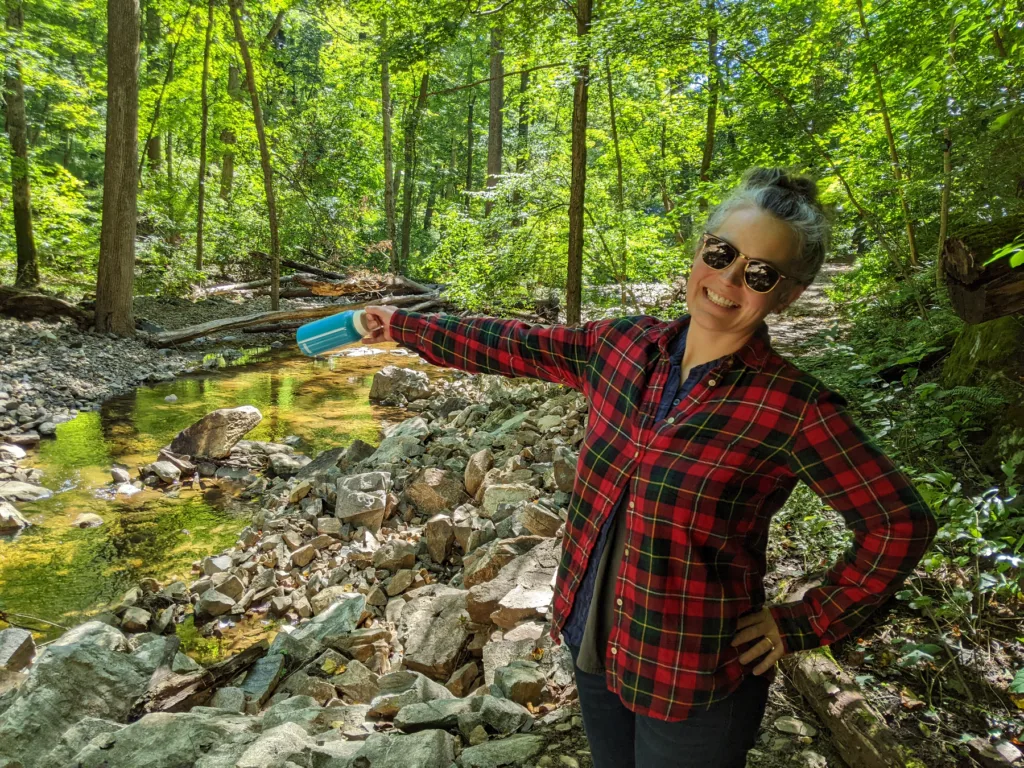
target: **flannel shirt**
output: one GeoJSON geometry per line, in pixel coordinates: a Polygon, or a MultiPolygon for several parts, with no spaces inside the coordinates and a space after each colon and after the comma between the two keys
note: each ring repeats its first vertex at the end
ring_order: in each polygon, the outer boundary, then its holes
{"type": "Polygon", "coordinates": [[[581,390],[590,406],[556,579],[551,637],[558,642],[600,530],[622,493],[628,493],[626,545],[616,582],[616,614],[605,657],[606,683],[634,713],[669,721],[685,719],[693,708],[705,708],[731,694],[749,671],[737,661],[743,649],[730,646],[740,616],[763,607],[769,521],[801,480],[842,516],[854,539],[850,549],[801,600],[769,607],[788,653],[832,643],[855,628],[903,582],[924,554],[936,531],[935,519],[917,489],[847,414],[845,399],[774,352],[763,324],[741,349],[723,358],[660,423],[654,417],[669,373],[669,344],[690,320],[689,314],[668,323],[646,315],[591,322],[578,327],[529,325],[518,321],[422,315],[398,310],[391,318],[391,336],[432,363],[474,372],[539,378],[581,390]]]}

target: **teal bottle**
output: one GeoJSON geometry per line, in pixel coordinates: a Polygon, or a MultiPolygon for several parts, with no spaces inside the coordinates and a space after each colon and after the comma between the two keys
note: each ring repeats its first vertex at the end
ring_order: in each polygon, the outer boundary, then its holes
{"type": "Polygon", "coordinates": [[[317,356],[355,342],[361,341],[369,332],[364,310],[349,310],[329,316],[304,325],[297,329],[296,340],[301,351],[308,356],[317,356]]]}

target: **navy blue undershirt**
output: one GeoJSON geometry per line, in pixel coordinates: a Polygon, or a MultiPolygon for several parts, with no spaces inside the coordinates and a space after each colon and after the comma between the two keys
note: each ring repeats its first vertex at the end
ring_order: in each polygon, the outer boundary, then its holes
{"type": "MultiPolygon", "coordinates": [[[[603,525],[588,562],[588,566],[575,598],[572,610],[562,630],[563,639],[566,643],[577,647],[581,645],[596,585],[598,567],[616,517],[621,511],[628,495],[628,490],[623,492],[614,509],[603,525]]],[[[678,406],[701,378],[722,359],[717,359],[692,368],[685,382],[681,382],[682,359],[685,351],[688,323],[674,341],[670,349],[670,370],[655,418],[655,424],[666,418],[672,409],[678,406]]],[[[609,574],[607,578],[616,578],[616,574],[609,574]]]]}

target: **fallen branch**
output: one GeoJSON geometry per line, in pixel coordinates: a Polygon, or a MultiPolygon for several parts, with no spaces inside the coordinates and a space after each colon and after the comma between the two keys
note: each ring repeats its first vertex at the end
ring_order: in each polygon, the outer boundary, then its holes
{"type": "Polygon", "coordinates": [[[60,299],[42,294],[22,291],[0,286],[0,313],[24,320],[35,319],[50,319],[54,317],[66,317],[77,323],[83,329],[92,323],[92,314],[74,305],[60,299]]]}
{"type": "MultiPolygon", "coordinates": [[[[270,286],[271,280],[268,278],[248,282],[218,285],[204,290],[203,294],[207,296],[217,295],[254,290],[270,286]]],[[[280,283],[283,284],[294,282],[300,278],[300,275],[288,275],[280,278],[280,283]]]]}
{"type": "Polygon", "coordinates": [[[214,691],[222,682],[230,680],[253,664],[264,655],[269,646],[266,640],[262,641],[227,659],[201,671],[184,674],[177,674],[170,671],[169,665],[161,665],[151,679],[148,689],[133,705],[129,720],[134,721],[149,713],[186,711],[207,701],[214,691]]]}
{"type": "Polygon", "coordinates": [[[291,260],[283,259],[281,261],[282,266],[297,270],[301,272],[335,280],[344,280],[347,276],[339,273],[326,270],[315,267],[291,260]]]}

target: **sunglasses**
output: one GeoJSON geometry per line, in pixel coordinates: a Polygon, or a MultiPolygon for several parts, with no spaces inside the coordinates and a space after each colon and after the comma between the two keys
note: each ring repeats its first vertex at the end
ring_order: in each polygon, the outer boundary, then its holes
{"type": "Polygon", "coordinates": [[[768,262],[748,257],[740,252],[736,247],[711,233],[705,232],[702,237],[700,255],[705,264],[716,271],[728,268],[739,256],[747,261],[744,270],[744,282],[749,289],[757,293],[766,294],[770,292],[785,278],[800,282],[795,278],[784,274],[768,262]]]}

